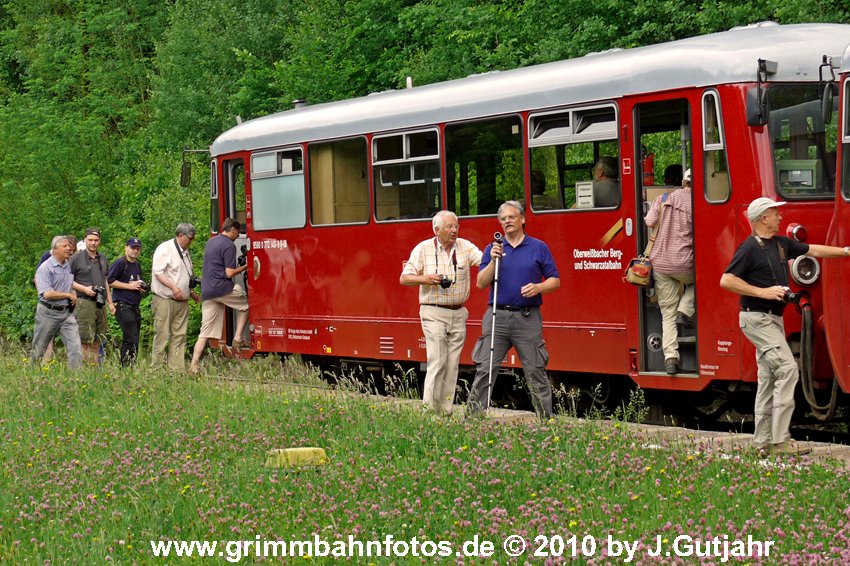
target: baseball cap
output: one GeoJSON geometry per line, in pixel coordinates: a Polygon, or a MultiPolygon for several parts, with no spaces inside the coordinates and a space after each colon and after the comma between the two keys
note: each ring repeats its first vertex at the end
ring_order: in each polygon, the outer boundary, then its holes
{"type": "Polygon", "coordinates": [[[683,175],[683,181],[691,181],[691,170],[690,168],[686,170],[683,175]]]}
{"type": "Polygon", "coordinates": [[[85,236],[94,235],[101,237],[100,231],[98,229],[94,228],[87,228],[85,232],[85,236]]]}
{"type": "Polygon", "coordinates": [[[750,203],[747,209],[747,216],[750,221],[753,222],[757,221],[768,209],[781,206],[786,204],[786,202],[778,202],[766,197],[759,197],[750,203]]]}
{"type": "Polygon", "coordinates": [[[139,238],[133,237],[129,239],[128,239],[126,243],[127,246],[132,247],[141,247],[142,245],[141,241],[139,238]]]}

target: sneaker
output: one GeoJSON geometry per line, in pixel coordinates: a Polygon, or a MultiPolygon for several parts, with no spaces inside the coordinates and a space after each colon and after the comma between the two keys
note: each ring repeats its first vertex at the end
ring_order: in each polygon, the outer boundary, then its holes
{"type": "Polygon", "coordinates": [[[771,445],[771,454],[782,455],[802,455],[809,454],[813,451],[810,446],[804,446],[791,440],[787,440],[781,443],[771,445]]]}
{"type": "Polygon", "coordinates": [[[686,329],[691,329],[695,328],[695,322],[693,318],[681,312],[677,312],[676,319],[676,324],[681,326],[686,329]]]}
{"type": "Polygon", "coordinates": [[[668,375],[675,375],[679,373],[679,360],[675,358],[670,358],[665,360],[665,370],[668,375]]]}

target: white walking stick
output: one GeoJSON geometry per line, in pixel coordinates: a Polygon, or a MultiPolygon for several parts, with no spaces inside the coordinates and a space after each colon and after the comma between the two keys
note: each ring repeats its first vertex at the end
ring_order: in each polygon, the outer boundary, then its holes
{"type": "MultiPolygon", "coordinates": [[[[492,389],[492,374],[494,350],[494,345],[496,322],[496,316],[498,289],[498,284],[500,261],[500,256],[495,259],[493,290],[492,317],[491,335],[490,346],[490,355],[488,375],[487,403],[484,411],[488,411],[490,406],[492,389]]],[[[497,231],[494,235],[494,242],[500,244],[502,240],[502,234],[497,231]]]]}

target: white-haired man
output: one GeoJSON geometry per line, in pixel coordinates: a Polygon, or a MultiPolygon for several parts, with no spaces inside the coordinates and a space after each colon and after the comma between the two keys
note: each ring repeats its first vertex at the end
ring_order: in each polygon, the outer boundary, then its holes
{"type": "Polygon", "coordinates": [[[73,312],[78,296],[73,287],[74,278],[68,261],[74,252],[73,237],[63,235],[54,237],[51,246],[51,256],[40,265],[36,273],[35,281],[39,296],[36,314],[31,359],[41,360],[47,347],[58,333],[67,351],[68,365],[70,369],[80,369],[83,355],[77,320],[73,312]]]}
{"type": "Polygon", "coordinates": [[[850,246],[844,248],[802,243],[778,234],[782,217],[778,209],[785,204],[762,196],[750,203],[746,213],[754,231],[738,248],[720,281],[720,286],[741,296],[739,322],[742,332],[755,347],[758,370],[757,390],[755,404],[754,443],[756,448],[778,454],[806,454],[812,449],[800,446],[791,441],[789,429],[794,407],[794,392],[798,377],[798,367],[787,341],[784,327],[783,314],[789,281],[787,261],[803,255],[825,258],[850,257],[850,246]]]}
{"type": "Polygon", "coordinates": [[[466,322],[469,314],[464,305],[470,294],[471,267],[481,265],[482,251],[466,239],[458,238],[459,224],[456,214],[443,210],[434,215],[432,223],[435,236],[417,244],[404,266],[399,280],[402,285],[419,286],[420,319],[426,342],[427,368],[423,396],[423,404],[438,414],[447,415],[451,413],[457,383],[459,359],[466,335],[466,322]]]}

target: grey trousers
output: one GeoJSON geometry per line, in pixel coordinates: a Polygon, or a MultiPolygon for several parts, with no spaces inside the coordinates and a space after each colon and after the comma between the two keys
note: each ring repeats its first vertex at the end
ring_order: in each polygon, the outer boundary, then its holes
{"type": "Polygon", "coordinates": [[[64,345],[67,353],[69,369],[77,369],[82,367],[82,349],[77,321],[75,315],[67,310],[58,311],[50,309],[39,303],[36,311],[31,359],[36,362],[41,360],[48,345],[58,333],[64,345]]]}
{"type": "Polygon", "coordinates": [[[521,311],[496,310],[495,334],[493,341],[493,372],[488,381],[488,371],[490,364],[490,349],[492,322],[492,308],[488,308],[482,319],[482,333],[473,350],[473,360],[477,365],[476,373],[469,395],[466,412],[469,416],[487,409],[490,396],[490,387],[495,386],[495,377],[508,350],[512,345],[519,356],[534,410],[541,419],[549,419],[552,415],[552,394],[545,368],[548,361],[548,354],[542,332],[542,319],[539,307],[530,309],[525,317],[521,311]]]}
{"type": "Polygon", "coordinates": [[[754,425],[754,444],[760,447],[770,444],[778,444],[790,439],[789,429],[794,407],[794,393],[798,378],[798,367],[785,335],[783,318],[772,314],[741,311],[739,317],[739,323],[742,331],[747,338],[756,348],[756,359],[758,367],[758,380],[755,404],[754,425]]]}

